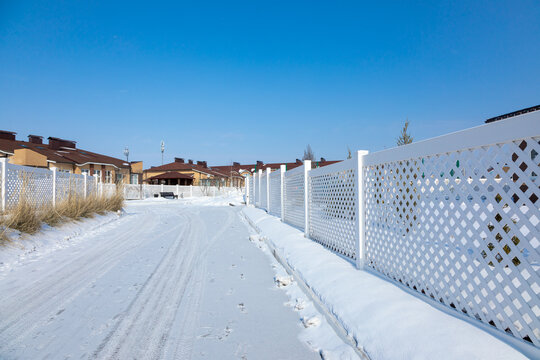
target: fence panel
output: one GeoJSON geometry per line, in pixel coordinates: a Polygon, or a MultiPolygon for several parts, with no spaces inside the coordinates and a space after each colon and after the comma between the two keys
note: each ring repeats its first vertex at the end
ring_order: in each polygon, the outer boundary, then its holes
{"type": "Polygon", "coordinates": [[[38,205],[43,205],[48,203],[52,204],[53,182],[53,177],[52,172],[46,169],[11,164],[6,162],[5,166],[6,172],[5,176],[6,182],[5,197],[6,195],[6,209],[12,208],[16,206],[21,196],[23,196],[32,203],[38,205]]]}
{"type": "Polygon", "coordinates": [[[366,266],[470,317],[491,325],[518,338],[540,345],[540,312],[539,303],[540,287],[539,188],[540,138],[537,123],[516,118],[499,124],[495,123],[389,151],[367,155],[364,168],[365,186],[366,266]],[[465,145],[461,148],[449,148],[461,143],[465,145]],[[503,138],[515,135],[508,141],[503,138]]]}
{"type": "Polygon", "coordinates": [[[266,172],[263,172],[261,178],[261,187],[260,191],[261,195],[260,202],[260,208],[266,210],[268,209],[267,192],[267,185],[268,187],[267,180],[267,176],[266,172]]]}
{"type": "Polygon", "coordinates": [[[254,186],[254,176],[251,176],[247,178],[247,180],[249,183],[249,196],[250,204],[254,204],[255,199],[254,196],[255,191],[254,186]]]}
{"type": "Polygon", "coordinates": [[[305,204],[304,165],[301,166],[286,172],[284,178],[284,221],[289,224],[299,228],[303,230],[305,226],[305,204]]]}
{"type": "Polygon", "coordinates": [[[141,184],[125,184],[123,185],[124,189],[124,195],[125,199],[129,200],[142,199],[143,197],[143,185],[141,184]]]}
{"type": "Polygon", "coordinates": [[[270,195],[269,199],[270,201],[269,206],[270,210],[270,214],[281,217],[281,170],[277,170],[270,173],[270,195]]]}
{"type": "Polygon", "coordinates": [[[308,208],[309,224],[309,237],[334,251],[346,256],[354,260],[356,259],[356,240],[358,235],[356,227],[357,216],[356,211],[357,188],[356,183],[356,163],[353,158],[342,162],[311,170],[309,174],[309,204],[308,208]]]}

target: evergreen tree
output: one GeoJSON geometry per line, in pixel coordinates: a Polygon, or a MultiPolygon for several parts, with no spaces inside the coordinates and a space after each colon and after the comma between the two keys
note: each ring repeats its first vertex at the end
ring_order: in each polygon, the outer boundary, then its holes
{"type": "Polygon", "coordinates": [[[306,148],[306,150],[304,150],[304,156],[303,154],[302,160],[315,160],[315,156],[313,150],[312,150],[310,145],[308,144],[306,148]]]}
{"type": "Polygon", "coordinates": [[[407,132],[408,130],[409,121],[407,120],[401,132],[401,134],[397,139],[397,146],[400,146],[412,143],[413,141],[413,137],[407,132]]]}

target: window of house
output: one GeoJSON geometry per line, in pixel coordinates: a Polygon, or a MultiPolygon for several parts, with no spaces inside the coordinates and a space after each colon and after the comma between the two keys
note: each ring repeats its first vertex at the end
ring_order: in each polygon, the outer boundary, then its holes
{"type": "Polygon", "coordinates": [[[89,175],[89,169],[81,169],[81,174],[85,175],[83,174],[89,175]]]}
{"type": "Polygon", "coordinates": [[[133,184],[138,184],[139,177],[138,174],[131,174],[131,179],[130,183],[133,184]]]}
{"type": "Polygon", "coordinates": [[[101,170],[94,170],[93,172],[94,176],[98,177],[99,181],[101,181],[101,170]]]}
{"type": "Polygon", "coordinates": [[[105,183],[111,183],[112,181],[112,172],[109,170],[105,170],[105,183]]]}
{"type": "Polygon", "coordinates": [[[118,183],[122,183],[123,182],[124,174],[120,173],[116,173],[116,177],[115,181],[118,183]]]}

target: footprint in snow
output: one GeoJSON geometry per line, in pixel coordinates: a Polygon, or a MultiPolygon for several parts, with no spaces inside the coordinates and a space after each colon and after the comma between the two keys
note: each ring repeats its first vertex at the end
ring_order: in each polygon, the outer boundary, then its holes
{"type": "Polygon", "coordinates": [[[315,316],[311,317],[305,318],[302,318],[302,322],[305,328],[311,327],[315,327],[319,325],[321,321],[319,317],[315,316]]]}
{"type": "Polygon", "coordinates": [[[293,278],[290,276],[276,276],[274,279],[278,287],[285,287],[289,285],[293,282],[293,278]]]}
{"type": "Polygon", "coordinates": [[[243,280],[245,279],[243,272],[241,275],[240,273],[240,279],[243,280]]]}
{"type": "Polygon", "coordinates": [[[240,303],[239,302],[238,307],[242,313],[247,313],[247,311],[245,307],[244,303],[240,303]]]}
{"type": "Polygon", "coordinates": [[[306,304],[305,305],[305,301],[303,299],[297,298],[296,301],[296,303],[294,307],[295,310],[299,311],[304,309],[306,304]]]}

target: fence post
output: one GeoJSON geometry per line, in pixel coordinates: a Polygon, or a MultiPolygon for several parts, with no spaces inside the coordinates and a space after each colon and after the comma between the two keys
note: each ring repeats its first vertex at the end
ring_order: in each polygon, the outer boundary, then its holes
{"type": "Polygon", "coordinates": [[[179,199],[180,197],[179,184],[176,184],[176,188],[177,194],[176,194],[179,199]]]}
{"type": "Polygon", "coordinates": [[[52,203],[53,207],[56,207],[56,202],[57,184],[57,168],[52,167],[54,168],[50,169],[52,170],[52,203]]]}
{"type": "Polygon", "coordinates": [[[0,158],[1,170],[1,200],[2,204],[1,205],[2,211],[6,211],[6,186],[7,188],[6,179],[6,175],[7,165],[6,167],[7,158],[2,158],[1,160],[0,158]]]}
{"type": "Polygon", "coordinates": [[[267,212],[270,213],[270,177],[271,169],[268,167],[266,170],[266,180],[267,184],[266,189],[267,207],[267,212]]]}
{"type": "Polygon", "coordinates": [[[311,160],[304,160],[304,197],[305,217],[304,232],[304,236],[308,238],[309,236],[309,180],[309,172],[311,169],[311,160]]]}
{"type": "Polygon", "coordinates": [[[281,175],[280,173],[281,179],[281,183],[280,181],[281,187],[281,200],[280,198],[281,204],[281,220],[284,221],[284,216],[285,212],[284,205],[284,191],[285,187],[284,182],[285,177],[286,165],[280,165],[280,169],[281,175]]]}
{"type": "Polygon", "coordinates": [[[94,175],[93,175],[95,183],[95,187],[94,191],[97,197],[98,196],[100,195],[99,192],[99,184],[98,177],[94,175]]]}
{"type": "Polygon", "coordinates": [[[193,197],[193,185],[190,185],[190,197],[193,197]]]}
{"type": "Polygon", "coordinates": [[[357,233],[356,240],[356,265],[357,269],[363,269],[365,264],[365,200],[364,198],[365,182],[363,171],[364,158],[369,152],[365,150],[360,150],[355,153],[356,181],[355,188],[356,186],[356,229],[357,233]]]}
{"type": "Polygon", "coordinates": [[[161,187],[160,189],[162,189],[159,191],[163,192],[164,190],[164,185],[162,182],[161,187]]]}
{"type": "Polygon", "coordinates": [[[84,178],[84,184],[83,182],[84,188],[83,190],[84,198],[87,198],[87,174],[85,173],[83,174],[84,178]]]}

